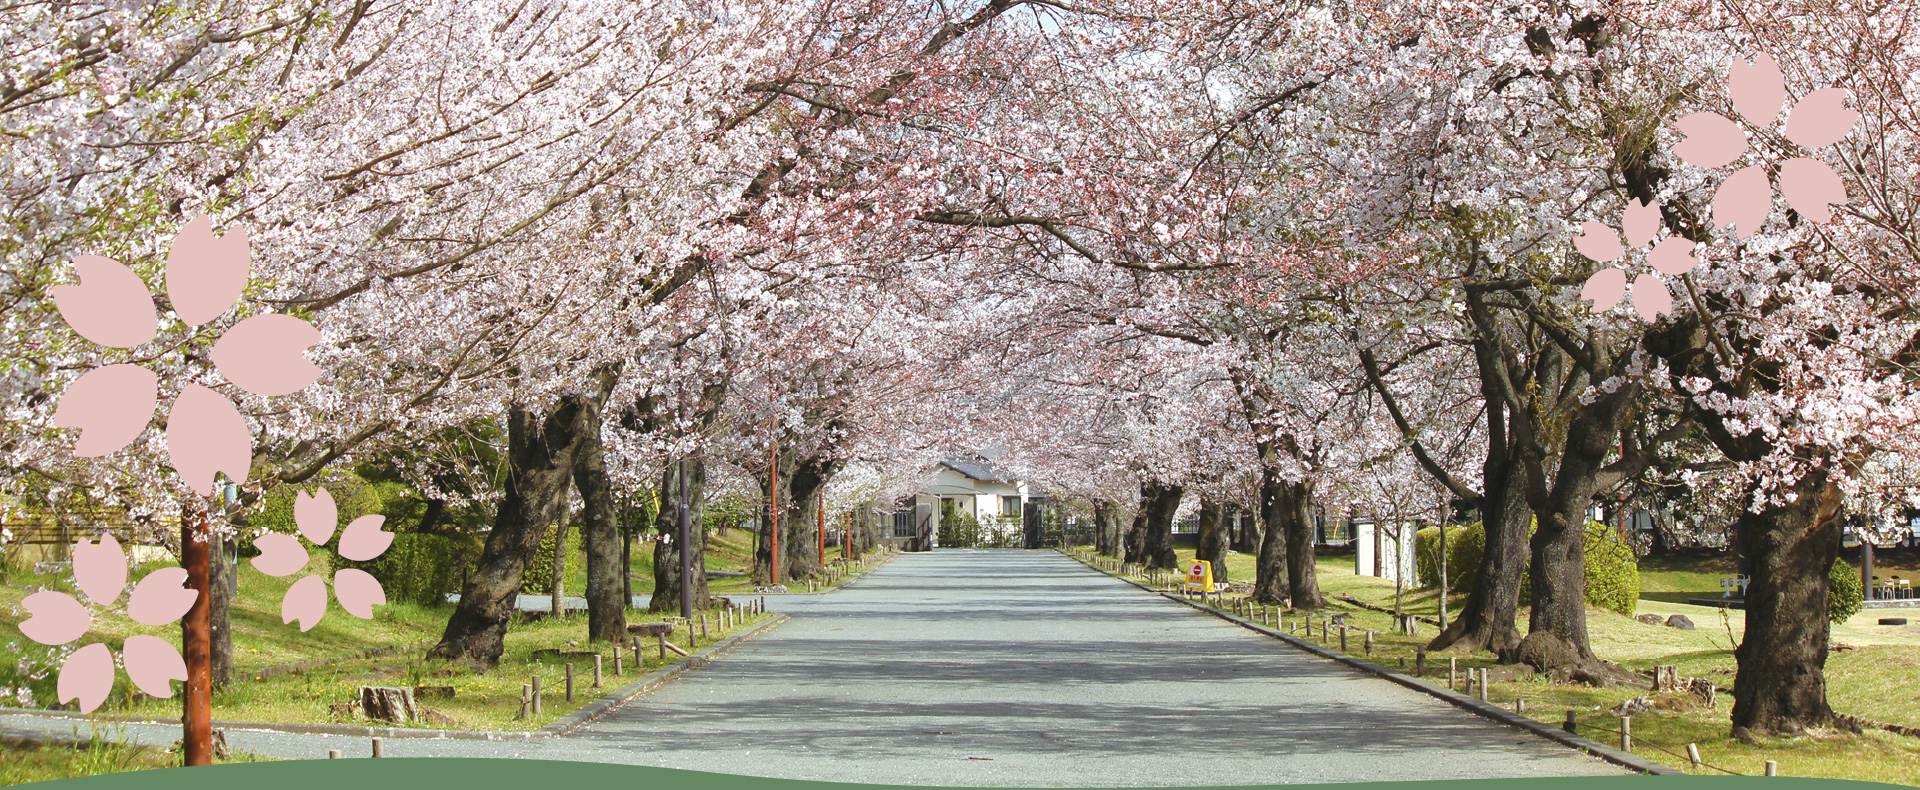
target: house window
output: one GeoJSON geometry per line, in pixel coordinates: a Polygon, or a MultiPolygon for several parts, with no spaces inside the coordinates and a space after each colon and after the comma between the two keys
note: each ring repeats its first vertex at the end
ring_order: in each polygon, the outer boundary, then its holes
{"type": "Polygon", "coordinates": [[[907,538],[914,537],[918,534],[913,521],[915,512],[911,510],[897,511],[893,514],[892,537],[899,538],[907,538]]]}
{"type": "Polygon", "coordinates": [[[1007,517],[1018,517],[1021,512],[1021,499],[1017,496],[1001,496],[1001,515],[1007,517]]]}

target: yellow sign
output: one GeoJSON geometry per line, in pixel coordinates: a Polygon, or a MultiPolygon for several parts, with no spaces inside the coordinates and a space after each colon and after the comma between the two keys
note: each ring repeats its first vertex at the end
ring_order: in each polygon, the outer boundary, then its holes
{"type": "Polygon", "coordinates": [[[1185,590],[1193,592],[1213,592],[1215,587],[1211,570],[1211,562],[1196,559],[1191,562],[1185,585],[1185,590]]]}

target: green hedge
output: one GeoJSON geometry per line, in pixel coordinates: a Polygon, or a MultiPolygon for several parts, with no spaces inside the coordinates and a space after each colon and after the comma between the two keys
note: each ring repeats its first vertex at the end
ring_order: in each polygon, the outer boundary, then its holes
{"type": "Polygon", "coordinates": [[[1830,585],[1829,600],[1829,613],[1831,622],[1840,623],[1852,617],[1863,609],[1864,592],[1860,571],[1854,568],[1843,560],[1837,558],[1829,570],[1830,585]]]}
{"type": "Polygon", "coordinates": [[[477,564],[484,543],[479,537],[396,533],[393,544],[383,554],[368,562],[352,562],[332,553],[331,558],[334,569],[350,567],[366,571],[380,581],[390,601],[405,601],[425,605],[444,604],[446,593],[459,593],[466,579],[465,574],[477,564]]]}
{"type": "MultiPolygon", "coordinates": [[[[558,529],[549,527],[539,547],[525,567],[520,593],[532,595],[552,595],[554,553],[558,529]]],[[[584,595],[585,555],[580,525],[576,524],[567,529],[567,552],[565,558],[563,593],[568,596],[584,595]]]]}
{"type": "MultiPolygon", "coordinates": [[[[1586,599],[1590,604],[1630,616],[1635,613],[1640,587],[1637,554],[1613,529],[1599,522],[1589,522],[1586,531],[1585,557],[1586,599]]],[[[1447,535],[1449,586],[1450,591],[1468,590],[1478,572],[1485,544],[1483,525],[1477,522],[1467,527],[1452,527],[1447,535]]],[[[1416,532],[1416,571],[1422,586],[1434,587],[1437,579],[1438,527],[1432,527],[1416,532]]],[[[1531,605],[1531,578],[1523,576],[1521,599],[1522,605],[1531,605]]],[[[1537,521],[1530,525],[1529,537],[1537,525],[1537,521]]]]}

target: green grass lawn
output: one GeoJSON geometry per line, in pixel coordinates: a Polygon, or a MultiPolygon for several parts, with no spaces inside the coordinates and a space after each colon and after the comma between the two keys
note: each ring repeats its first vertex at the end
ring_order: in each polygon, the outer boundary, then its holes
{"type": "MultiPolygon", "coordinates": [[[[1711,767],[1691,767],[1684,755],[1687,743],[1697,744],[1706,763],[1750,775],[1760,774],[1765,760],[1778,760],[1781,774],[1920,785],[1920,739],[1877,731],[1861,735],[1822,733],[1746,744],[1729,738],[1731,695],[1720,694],[1712,710],[1683,707],[1645,712],[1634,717],[1635,751],[1665,764],[1695,773],[1717,774],[1711,767]]],[[[1732,649],[1743,633],[1743,612],[1671,602],[1669,593],[1716,594],[1723,569],[1656,560],[1644,567],[1642,588],[1662,597],[1642,597],[1639,613],[1686,614],[1698,626],[1694,632],[1644,623],[1609,610],[1588,607],[1590,637],[1595,654],[1637,671],[1672,664],[1682,676],[1708,678],[1723,689],[1732,687],[1735,665],[1732,649]]],[[[1877,627],[1874,618],[1908,613],[1876,609],[1834,627],[1835,641],[1854,647],[1832,652],[1826,671],[1830,701],[1836,710],[1877,721],[1920,727],[1920,627],[1877,627]]],[[[1510,707],[1524,698],[1529,716],[1558,725],[1570,709],[1584,725],[1617,729],[1617,720],[1606,709],[1648,692],[1638,689],[1556,685],[1534,678],[1492,683],[1489,699],[1510,707]]],[[[1341,611],[1359,631],[1349,632],[1347,652],[1412,674],[1416,653],[1436,632],[1426,624],[1417,638],[1394,634],[1391,615],[1334,602],[1320,613],[1276,612],[1282,630],[1341,611]],[[1367,655],[1360,631],[1375,632],[1374,650],[1367,655]]],[[[1351,595],[1370,604],[1391,608],[1396,594],[1394,582],[1355,574],[1352,556],[1319,557],[1315,573],[1324,595],[1351,595]]],[[[1429,655],[1425,677],[1446,686],[1450,659],[1464,677],[1468,669],[1499,666],[1488,653],[1429,655]]],[[[1431,617],[1437,613],[1438,596],[1434,590],[1400,590],[1404,610],[1431,617]]],[[[1230,552],[1226,565],[1230,583],[1253,581],[1254,556],[1230,552]]],[[[1324,640],[1316,628],[1310,639],[1339,651],[1338,631],[1324,640]]],[[[1590,728],[1582,733],[1604,742],[1617,743],[1617,735],[1590,728]]],[[[1527,612],[1523,607],[1515,624],[1525,632],[1527,612]]],[[[1451,606],[1456,612],[1465,595],[1455,595],[1451,606]]],[[[1192,559],[1191,550],[1182,550],[1181,561],[1192,559]]]]}
{"type": "MultiPolygon", "coordinates": [[[[178,753],[127,744],[110,725],[76,726],[75,737],[81,742],[76,745],[55,745],[0,739],[0,786],[11,786],[67,778],[159,768],[180,767],[183,761],[178,753]]],[[[245,753],[237,752],[216,763],[254,762],[266,759],[245,753]]]]}

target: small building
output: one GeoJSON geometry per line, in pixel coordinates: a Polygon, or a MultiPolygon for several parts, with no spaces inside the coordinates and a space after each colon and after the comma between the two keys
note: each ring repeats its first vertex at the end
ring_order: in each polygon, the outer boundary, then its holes
{"type": "Polygon", "coordinates": [[[986,533],[1019,535],[1024,509],[1030,503],[1044,506],[1050,502],[1047,492],[1037,484],[1019,479],[1010,472],[996,466],[987,455],[976,453],[963,456],[950,456],[935,464],[914,496],[897,503],[881,536],[884,541],[905,548],[918,536],[924,534],[931,536],[929,548],[939,546],[940,525],[943,519],[970,518],[986,533]]]}

